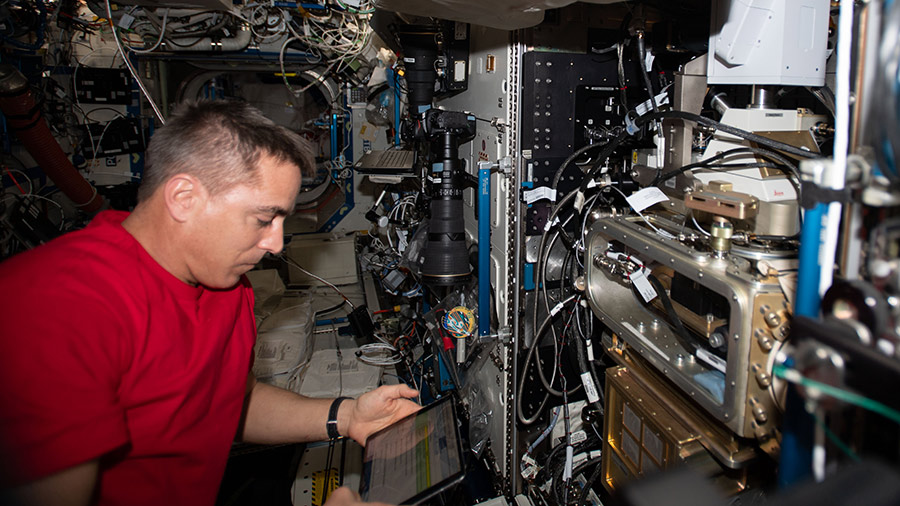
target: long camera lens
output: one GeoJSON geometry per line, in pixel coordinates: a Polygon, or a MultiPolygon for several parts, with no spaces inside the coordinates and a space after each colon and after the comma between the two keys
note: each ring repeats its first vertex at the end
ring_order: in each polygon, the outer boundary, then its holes
{"type": "Polygon", "coordinates": [[[427,241],[423,250],[424,259],[422,273],[428,283],[442,286],[455,285],[465,282],[471,274],[465,239],[465,228],[463,214],[462,190],[463,186],[461,162],[458,155],[458,136],[450,132],[444,132],[440,139],[435,141],[435,147],[440,146],[439,158],[434,161],[434,167],[440,167],[440,172],[434,172],[435,184],[433,197],[430,205],[431,217],[427,241]]]}
{"type": "Polygon", "coordinates": [[[415,115],[423,112],[431,106],[434,97],[435,83],[437,76],[435,68],[435,62],[437,58],[437,48],[435,40],[435,32],[425,27],[408,26],[405,31],[397,34],[403,49],[403,57],[406,73],[405,77],[408,90],[408,98],[411,114],[415,115]]]}

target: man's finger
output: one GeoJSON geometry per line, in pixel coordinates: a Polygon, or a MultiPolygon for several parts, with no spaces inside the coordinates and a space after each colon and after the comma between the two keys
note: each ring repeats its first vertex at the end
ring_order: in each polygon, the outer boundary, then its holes
{"type": "Polygon", "coordinates": [[[330,494],[329,499],[326,504],[333,502],[339,504],[344,504],[348,502],[357,502],[361,500],[360,495],[355,491],[345,486],[336,489],[330,494]]]}
{"type": "Polygon", "coordinates": [[[407,398],[413,398],[419,395],[419,392],[405,384],[397,384],[384,387],[388,389],[387,394],[392,398],[402,397],[407,398]]]}

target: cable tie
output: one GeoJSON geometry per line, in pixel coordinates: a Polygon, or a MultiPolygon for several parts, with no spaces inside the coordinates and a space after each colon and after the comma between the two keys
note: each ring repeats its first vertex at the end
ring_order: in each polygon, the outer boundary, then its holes
{"type": "Polygon", "coordinates": [[[639,130],[640,132],[640,127],[635,124],[630,115],[631,114],[626,114],[625,117],[626,131],[629,135],[634,136],[639,130]]]}
{"type": "Polygon", "coordinates": [[[576,194],[574,200],[573,206],[577,212],[581,212],[583,207],[585,203],[585,197],[583,192],[579,189],[576,194]]]}
{"type": "Polygon", "coordinates": [[[549,231],[552,227],[561,222],[558,216],[551,221],[549,221],[545,224],[544,228],[544,232],[545,232],[549,231]]]}
{"type": "Polygon", "coordinates": [[[559,311],[563,309],[565,303],[562,301],[558,303],[552,308],[550,313],[551,317],[552,317],[559,313],[559,311]]]}
{"type": "Polygon", "coordinates": [[[566,450],[566,459],[564,471],[562,478],[565,482],[572,478],[572,470],[574,454],[574,449],[572,445],[567,445],[566,450]]]}

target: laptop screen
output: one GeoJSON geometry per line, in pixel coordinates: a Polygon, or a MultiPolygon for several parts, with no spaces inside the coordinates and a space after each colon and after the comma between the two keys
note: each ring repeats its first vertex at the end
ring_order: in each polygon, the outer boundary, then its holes
{"type": "Polygon", "coordinates": [[[398,505],[416,504],[431,497],[463,479],[463,459],[454,403],[450,395],[440,400],[378,432],[368,438],[364,451],[362,479],[360,485],[360,494],[364,501],[375,501],[398,505]]]}

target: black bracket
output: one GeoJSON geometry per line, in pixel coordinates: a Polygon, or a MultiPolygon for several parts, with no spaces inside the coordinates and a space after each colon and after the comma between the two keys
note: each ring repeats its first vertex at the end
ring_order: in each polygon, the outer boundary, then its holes
{"type": "Polygon", "coordinates": [[[800,203],[803,208],[809,210],[815,208],[818,204],[822,203],[826,204],[834,202],[846,203],[850,201],[851,194],[850,189],[846,188],[838,190],[822,187],[810,181],[803,181],[801,184],[801,194],[800,203]]]}

